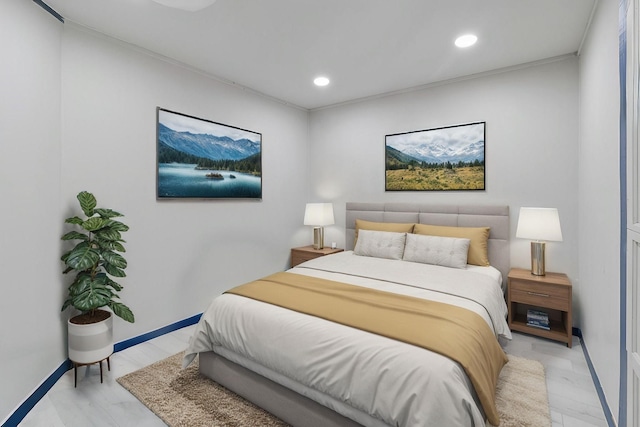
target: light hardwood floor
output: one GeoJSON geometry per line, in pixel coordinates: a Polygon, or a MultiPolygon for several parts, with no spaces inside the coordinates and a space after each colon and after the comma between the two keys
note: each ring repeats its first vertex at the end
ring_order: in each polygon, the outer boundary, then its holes
{"type": "Polygon", "coordinates": [[[502,343],[506,353],[540,361],[544,365],[545,370],[550,409],[553,427],[607,427],[608,425],[588,367],[580,341],[577,337],[573,336],[572,349],[561,343],[514,332],[512,342],[502,343]]]}
{"type": "MultiPolygon", "coordinates": [[[[20,424],[21,427],[81,427],[100,426],[139,427],[164,426],[165,424],[114,380],[119,377],[184,350],[195,326],[190,326],[129,348],[113,355],[111,359],[111,372],[105,370],[104,381],[101,385],[98,365],[80,369],[78,375],[78,387],[74,388],[72,371],[67,372],[35,407],[20,424]]],[[[507,353],[540,361],[545,367],[553,427],[586,427],[607,425],[579,340],[575,336],[571,350],[562,344],[514,332],[514,340],[503,344],[507,353]]]]}

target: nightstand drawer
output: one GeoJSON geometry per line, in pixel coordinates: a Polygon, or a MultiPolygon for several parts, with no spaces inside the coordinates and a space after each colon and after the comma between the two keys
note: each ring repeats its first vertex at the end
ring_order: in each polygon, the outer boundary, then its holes
{"type": "Polygon", "coordinates": [[[323,255],[320,255],[313,253],[297,251],[292,256],[292,263],[296,265],[306,261],[311,260],[323,255]]]}
{"type": "Polygon", "coordinates": [[[314,246],[304,246],[306,247],[292,248],[291,251],[291,267],[294,267],[304,262],[317,258],[328,255],[334,254],[342,251],[345,249],[333,248],[325,248],[317,250],[312,248],[314,246]]]}
{"type": "Polygon", "coordinates": [[[510,288],[510,297],[511,301],[521,303],[560,310],[568,310],[570,303],[569,297],[570,293],[569,288],[540,283],[524,282],[520,282],[516,280],[512,280],[510,288]]]}

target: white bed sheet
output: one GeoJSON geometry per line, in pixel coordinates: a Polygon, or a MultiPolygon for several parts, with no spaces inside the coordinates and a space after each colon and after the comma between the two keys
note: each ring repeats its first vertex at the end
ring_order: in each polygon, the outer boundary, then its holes
{"type": "MultiPolygon", "coordinates": [[[[439,425],[456,426],[485,426],[484,417],[470,382],[460,365],[445,357],[421,348],[310,316],[235,295],[225,294],[216,298],[201,318],[185,355],[185,366],[200,352],[216,351],[238,363],[252,370],[258,370],[255,365],[264,367],[262,374],[364,425],[415,426],[439,425]]],[[[467,308],[481,315],[496,334],[510,338],[510,333],[505,321],[506,309],[499,281],[493,274],[479,273],[471,269],[461,270],[400,261],[361,257],[346,252],[312,260],[290,270],[292,272],[445,302],[467,308]]]]}

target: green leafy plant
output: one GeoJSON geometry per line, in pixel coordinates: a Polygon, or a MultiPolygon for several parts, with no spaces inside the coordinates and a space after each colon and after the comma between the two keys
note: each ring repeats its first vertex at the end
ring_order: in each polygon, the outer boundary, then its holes
{"type": "Polygon", "coordinates": [[[127,231],[129,227],[123,223],[113,219],[124,215],[110,209],[97,208],[96,198],[90,192],[82,191],[77,196],[80,206],[86,217],[82,218],[75,216],[66,219],[65,222],[79,227],[80,231],[75,230],[62,235],[62,241],[80,240],[75,247],[64,254],[61,258],[66,267],[63,273],[76,272],[76,276],[68,289],[69,293],[62,307],[62,312],[71,305],[85,314],[94,315],[97,309],[107,306],[118,316],[129,322],[134,322],[134,313],[126,306],[115,299],[119,299],[118,292],[124,288],[110,277],[126,277],[124,270],[127,266],[127,260],[120,254],[126,251],[123,245],[122,233],[127,231]]]}

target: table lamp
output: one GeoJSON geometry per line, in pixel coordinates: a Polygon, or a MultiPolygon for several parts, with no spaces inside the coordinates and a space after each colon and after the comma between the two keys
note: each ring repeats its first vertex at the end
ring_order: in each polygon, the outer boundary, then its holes
{"type": "Polygon", "coordinates": [[[538,276],[545,276],[545,241],[563,241],[558,212],[557,208],[541,208],[521,207],[520,210],[516,234],[516,238],[532,239],[531,246],[531,274],[538,276]]]}
{"type": "Polygon", "coordinates": [[[324,248],[324,230],[323,226],[328,225],[332,225],[336,222],[334,220],[333,207],[332,203],[307,203],[306,206],[304,220],[304,225],[309,225],[314,226],[313,231],[313,248],[317,250],[324,248]]]}

